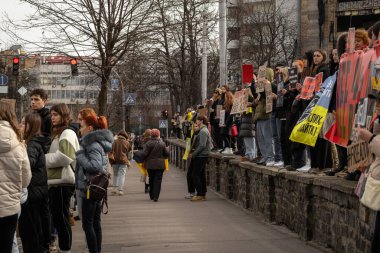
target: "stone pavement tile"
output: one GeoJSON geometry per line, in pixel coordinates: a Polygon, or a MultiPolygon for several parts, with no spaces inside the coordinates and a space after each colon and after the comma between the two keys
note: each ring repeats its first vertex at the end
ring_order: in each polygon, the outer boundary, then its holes
{"type": "MultiPolygon", "coordinates": [[[[135,165],[127,172],[124,196],[109,196],[109,213],[102,216],[103,240],[103,252],[153,253],[185,253],[189,252],[222,253],[226,252],[253,253],[314,253],[321,252],[300,240],[296,234],[292,233],[284,227],[268,224],[218,196],[209,189],[207,196],[207,201],[192,202],[183,198],[186,191],[186,173],[172,166],[169,172],[165,172],[159,202],[153,202],[149,199],[149,195],[144,193],[144,185],[139,181],[140,177],[139,171],[135,165]]],[[[85,238],[81,226],[81,222],[77,222],[73,229],[73,253],[82,252],[85,247],[85,238]]]]}

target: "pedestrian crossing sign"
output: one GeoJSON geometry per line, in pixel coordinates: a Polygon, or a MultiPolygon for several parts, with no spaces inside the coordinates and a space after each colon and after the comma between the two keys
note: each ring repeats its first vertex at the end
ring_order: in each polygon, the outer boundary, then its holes
{"type": "Polygon", "coordinates": [[[159,120],[159,128],[167,128],[168,126],[168,121],[166,120],[159,120]]]}
{"type": "Polygon", "coordinates": [[[125,101],[124,104],[127,105],[135,105],[136,103],[137,94],[135,93],[126,93],[125,97],[125,101]]]}

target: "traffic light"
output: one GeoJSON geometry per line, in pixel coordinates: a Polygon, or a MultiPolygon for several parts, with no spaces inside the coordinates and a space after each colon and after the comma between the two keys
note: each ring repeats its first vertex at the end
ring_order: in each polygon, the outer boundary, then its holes
{"type": "Polygon", "coordinates": [[[78,70],[77,61],[75,58],[70,60],[71,70],[71,75],[74,76],[78,76],[78,70]]]}
{"type": "Polygon", "coordinates": [[[15,57],[13,58],[12,73],[14,75],[18,75],[19,73],[19,64],[20,60],[19,57],[15,57]]]}

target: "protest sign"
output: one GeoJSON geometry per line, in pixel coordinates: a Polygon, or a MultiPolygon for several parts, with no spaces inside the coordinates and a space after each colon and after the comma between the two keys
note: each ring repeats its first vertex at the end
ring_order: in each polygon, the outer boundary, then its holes
{"type": "Polygon", "coordinates": [[[298,75],[297,68],[295,67],[293,67],[288,69],[289,77],[289,84],[291,88],[295,89],[296,87],[296,85],[298,81],[298,75]]]}
{"type": "Polygon", "coordinates": [[[216,108],[216,114],[215,119],[220,119],[220,112],[223,108],[223,106],[221,105],[217,105],[216,108]]]}
{"type": "Polygon", "coordinates": [[[207,116],[208,111],[207,108],[200,108],[202,109],[198,109],[198,115],[207,116]]]}
{"type": "Polygon", "coordinates": [[[253,77],[253,65],[251,64],[247,64],[242,66],[242,84],[245,85],[250,85],[252,81],[253,77]]]}
{"type": "Polygon", "coordinates": [[[272,87],[270,82],[265,82],[265,87],[264,85],[266,100],[266,113],[272,112],[273,108],[273,104],[272,91],[272,87]]]}
{"type": "Polygon", "coordinates": [[[225,110],[221,110],[220,113],[219,127],[225,127],[225,110]]]}
{"type": "Polygon", "coordinates": [[[277,94],[276,107],[283,107],[284,97],[282,93],[283,87],[284,89],[283,74],[281,73],[276,76],[275,80],[277,87],[277,94]]]}
{"type": "Polygon", "coordinates": [[[258,84],[256,90],[257,93],[262,92],[264,92],[265,88],[264,82],[266,78],[266,66],[264,65],[265,66],[261,66],[259,67],[258,78],[258,84]]]}
{"type": "Polygon", "coordinates": [[[234,100],[233,104],[230,115],[231,114],[243,113],[243,112],[247,111],[248,107],[247,108],[248,103],[249,91],[248,89],[243,89],[243,90],[235,92],[234,96],[234,100]]]}
{"type": "Polygon", "coordinates": [[[364,141],[360,141],[353,143],[347,147],[347,168],[349,172],[352,172],[356,170],[361,168],[370,166],[370,165],[373,161],[373,156],[371,151],[370,151],[368,143],[364,141]]]}
{"type": "Polygon", "coordinates": [[[317,93],[313,99],[309,104],[301,116],[293,130],[290,137],[290,140],[308,145],[314,147],[320,131],[322,127],[326,117],[332,94],[332,91],[335,85],[336,79],[336,74],[326,79],[322,86],[321,90],[317,93]]]}
{"type": "Polygon", "coordinates": [[[351,53],[355,51],[355,28],[349,28],[348,34],[346,47],[346,51],[347,53],[351,53]]]}
{"type": "Polygon", "coordinates": [[[303,83],[302,90],[301,88],[300,98],[303,99],[307,100],[311,99],[316,88],[316,87],[320,87],[321,82],[322,84],[323,77],[323,73],[321,72],[314,77],[306,77],[303,83]]]}
{"type": "Polygon", "coordinates": [[[371,86],[373,90],[375,90],[380,91],[380,58],[378,58],[373,65],[371,69],[371,86]]]}

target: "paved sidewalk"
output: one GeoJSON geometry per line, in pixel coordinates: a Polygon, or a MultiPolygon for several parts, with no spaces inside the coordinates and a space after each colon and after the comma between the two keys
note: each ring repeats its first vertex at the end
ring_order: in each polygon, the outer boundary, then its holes
{"type": "MultiPolygon", "coordinates": [[[[147,194],[144,194],[144,184],[139,182],[140,174],[135,164],[127,173],[125,196],[109,196],[109,213],[102,216],[103,238],[103,252],[122,252],[135,253],[150,252],[154,253],[169,252],[182,253],[186,252],[225,253],[314,253],[321,252],[300,240],[296,234],[292,233],[284,227],[272,225],[263,222],[258,218],[246,212],[209,190],[207,197],[208,201],[194,203],[183,198],[186,191],[186,174],[173,166],[164,176],[160,198],[158,202],[152,202],[147,194]]],[[[72,253],[82,252],[85,247],[85,238],[79,221],[73,228],[73,242],[72,253]]]]}

